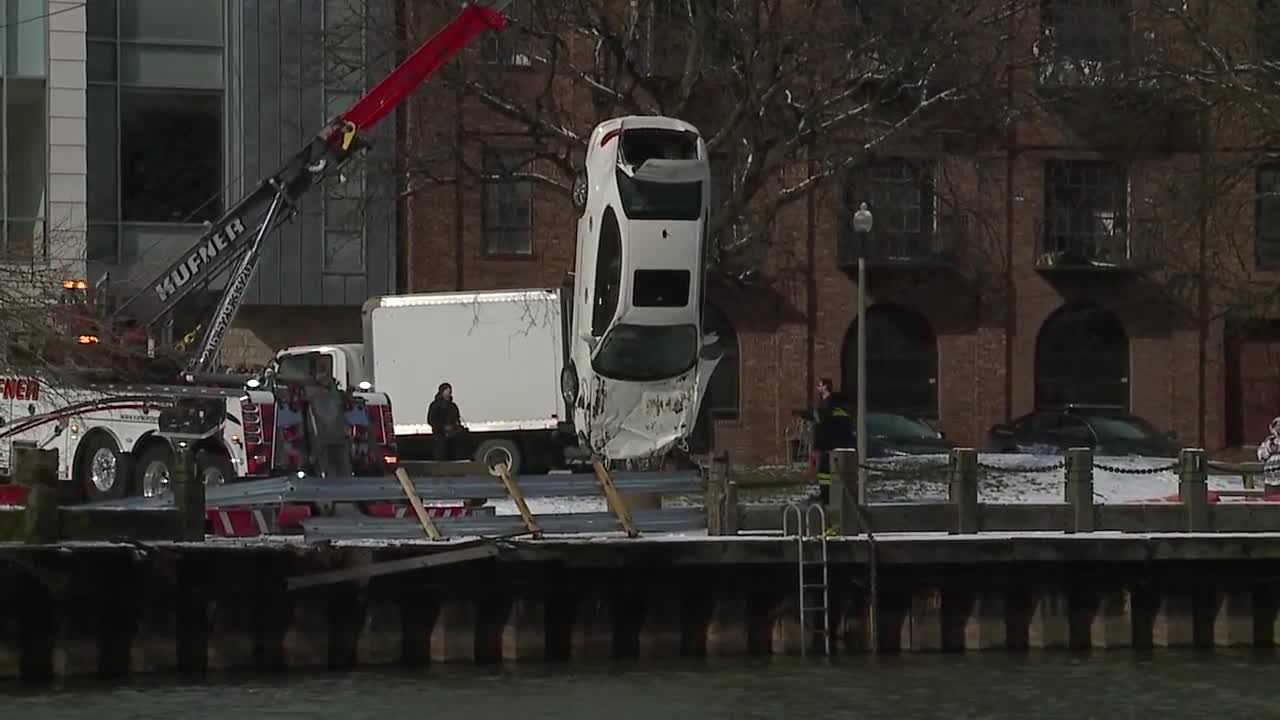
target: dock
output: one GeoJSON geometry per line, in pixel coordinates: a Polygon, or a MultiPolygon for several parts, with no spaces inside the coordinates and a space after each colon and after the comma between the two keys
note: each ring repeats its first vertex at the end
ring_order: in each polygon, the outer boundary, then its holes
{"type": "MultiPolygon", "coordinates": [[[[1074,450],[1063,462],[1063,503],[1016,508],[977,503],[970,451],[957,451],[946,461],[951,499],[933,504],[858,505],[856,458],[841,454],[832,506],[743,503],[724,465],[713,466],[703,483],[704,506],[630,510],[620,487],[676,488],[675,481],[620,480],[605,512],[574,524],[563,518],[544,522],[520,502],[520,514],[477,519],[474,528],[493,523],[485,537],[445,531],[448,523],[413,517],[394,519],[398,532],[362,536],[341,523],[342,532],[178,539],[187,522],[153,523],[172,536],[0,542],[0,678],[39,682],[65,677],[125,678],[152,673],[202,674],[226,670],[269,670],[564,660],[920,652],[1275,647],[1280,614],[1280,502],[1207,502],[1202,460],[1191,450],[1178,462],[1179,501],[1104,506],[1083,490],[1087,458],[1074,450]],[[662,529],[676,517],[682,529],[662,529]]],[[[496,484],[520,492],[518,478],[496,484]]],[[[138,512],[178,513],[177,507],[138,512]]]]}

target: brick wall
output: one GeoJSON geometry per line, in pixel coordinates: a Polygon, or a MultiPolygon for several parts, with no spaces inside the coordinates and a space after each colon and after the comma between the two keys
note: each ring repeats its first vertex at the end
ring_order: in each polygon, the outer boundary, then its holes
{"type": "MultiPolygon", "coordinates": [[[[1089,134],[1042,108],[1016,123],[1004,148],[978,155],[933,155],[935,172],[945,176],[950,199],[978,219],[964,228],[963,258],[946,268],[877,268],[868,281],[868,304],[895,303],[926,317],[937,339],[938,422],[951,438],[963,444],[980,444],[989,426],[1034,408],[1037,339],[1046,320],[1067,303],[1090,301],[1117,314],[1128,338],[1129,368],[1126,378],[1131,410],[1194,444],[1203,426],[1206,446],[1217,449],[1225,440],[1228,411],[1239,413],[1239,401],[1227,392],[1223,322],[1209,322],[1205,342],[1205,404],[1201,413],[1199,393],[1200,330],[1184,287],[1174,285],[1168,268],[1124,273],[1084,272],[1071,276],[1044,273],[1035,267],[1037,220],[1043,216],[1043,169],[1046,159],[1115,157],[1094,148],[1089,134]]],[[[735,327],[740,347],[741,408],[736,418],[714,421],[714,443],[743,463],[777,463],[785,453],[784,436],[794,410],[808,404],[817,377],[842,378],[842,347],[856,317],[856,284],[849,271],[838,266],[836,250],[842,220],[840,191],[831,185],[777,213],[760,286],[716,286],[710,294],[735,327]]],[[[573,266],[576,218],[563,191],[540,185],[533,189],[533,253],[527,258],[488,257],[482,247],[481,185],[461,172],[461,164],[477,164],[482,145],[520,146],[526,140],[474,101],[462,102],[455,91],[459,70],[415,95],[408,114],[406,153],[433,159],[433,174],[458,181],[419,185],[406,200],[410,292],[556,285],[573,266]]],[[[1166,148],[1129,156],[1131,219],[1163,224],[1161,249],[1184,267],[1193,259],[1200,235],[1161,209],[1180,204],[1169,193],[1191,181],[1199,156],[1166,148]]],[[[1213,255],[1227,256],[1252,239],[1251,182],[1243,182],[1228,191],[1218,206],[1238,209],[1212,220],[1205,234],[1213,255]]],[[[511,83],[532,85],[529,70],[510,70],[511,83]]],[[[580,127],[589,129],[594,115],[584,101],[580,127]]],[[[1033,22],[1019,35],[1028,48],[1035,37],[1033,22]]],[[[1255,385],[1259,361],[1255,358],[1247,373],[1255,385]]],[[[1034,79],[1026,71],[1014,74],[1019,83],[1034,79]]],[[[1263,353],[1256,342],[1245,355],[1263,353]]]]}

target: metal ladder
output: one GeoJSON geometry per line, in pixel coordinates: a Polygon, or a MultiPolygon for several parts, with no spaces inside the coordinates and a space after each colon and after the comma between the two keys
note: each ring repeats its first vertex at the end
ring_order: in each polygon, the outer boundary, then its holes
{"type": "Polygon", "coordinates": [[[783,509],[782,530],[784,536],[790,536],[788,520],[793,511],[796,518],[795,539],[796,537],[799,596],[798,600],[801,641],[801,657],[807,656],[812,635],[820,635],[823,639],[821,649],[826,656],[832,654],[834,640],[830,630],[828,561],[825,508],[819,504],[809,504],[803,511],[799,504],[792,502],[783,509]],[[817,621],[810,624],[810,613],[818,613],[817,621]],[[815,516],[817,521],[816,532],[812,522],[815,516]]]}

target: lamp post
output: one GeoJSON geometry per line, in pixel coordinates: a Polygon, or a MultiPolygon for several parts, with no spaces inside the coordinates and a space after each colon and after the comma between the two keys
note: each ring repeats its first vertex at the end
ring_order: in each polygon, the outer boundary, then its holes
{"type": "Polygon", "coordinates": [[[866,283],[866,243],[873,225],[873,215],[869,210],[866,202],[862,202],[853,216],[852,223],[858,239],[857,318],[856,418],[856,443],[858,467],[858,505],[866,505],[866,482],[865,467],[867,446],[866,437],[866,283]]]}

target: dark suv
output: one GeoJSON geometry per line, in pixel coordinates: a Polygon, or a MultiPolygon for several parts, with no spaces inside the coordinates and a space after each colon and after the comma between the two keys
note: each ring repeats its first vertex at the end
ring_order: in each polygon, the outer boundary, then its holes
{"type": "Polygon", "coordinates": [[[1180,449],[1174,432],[1161,433],[1144,419],[1121,411],[1093,408],[1069,407],[1064,409],[1035,411],[1007,423],[994,425],[989,431],[987,451],[1006,453],[1054,454],[1075,447],[1090,447],[1097,455],[1176,457],[1180,449]]]}

